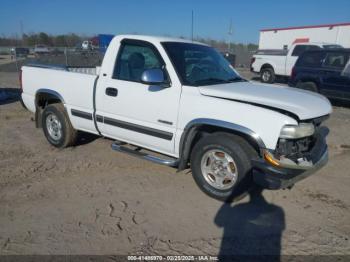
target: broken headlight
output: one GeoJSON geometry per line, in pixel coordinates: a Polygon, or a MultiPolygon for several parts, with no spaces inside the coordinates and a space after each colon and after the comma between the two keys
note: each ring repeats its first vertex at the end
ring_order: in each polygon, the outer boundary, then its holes
{"type": "Polygon", "coordinates": [[[301,123],[298,125],[285,125],[281,130],[280,134],[280,138],[289,139],[296,139],[311,136],[314,134],[315,130],[315,128],[313,124],[311,123],[301,123]]]}

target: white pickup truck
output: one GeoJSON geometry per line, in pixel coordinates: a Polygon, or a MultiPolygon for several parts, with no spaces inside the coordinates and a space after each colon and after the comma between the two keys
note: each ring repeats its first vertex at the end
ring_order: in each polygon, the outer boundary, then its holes
{"type": "Polygon", "coordinates": [[[274,83],[276,76],[289,77],[294,66],[299,56],[305,51],[310,50],[314,50],[324,48],[330,49],[331,48],[343,48],[339,45],[334,44],[316,43],[295,43],[297,44],[292,44],[289,50],[258,50],[255,55],[252,56],[250,71],[260,74],[261,82],[266,83],[274,83]]]}
{"type": "Polygon", "coordinates": [[[84,131],[113,139],[112,149],[183,170],[190,167],[194,178],[199,187],[210,196],[225,201],[232,201],[246,192],[254,185],[259,185],[265,188],[276,189],[290,187],[299,180],[315,172],[327,162],[326,128],[320,125],[329,116],[332,110],[330,103],[326,98],[318,94],[286,87],[257,84],[242,79],[221,54],[213,48],[203,44],[179,39],[145,36],[124,35],[115,37],[107,49],[101,68],[94,69],[84,68],[55,67],[49,68],[39,65],[23,66],[21,76],[23,93],[22,98],[26,107],[35,114],[36,126],[42,128],[47,139],[53,146],[61,148],[73,145],[78,131],[84,131]]]}

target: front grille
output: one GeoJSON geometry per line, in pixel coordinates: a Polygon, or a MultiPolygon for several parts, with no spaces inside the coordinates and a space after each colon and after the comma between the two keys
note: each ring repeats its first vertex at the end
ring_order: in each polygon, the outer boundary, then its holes
{"type": "Polygon", "coordinates": [[[329,115],[325,115],[323,116],[306,120],[302,122],[313,123],[315,127],[315,132],[313,136],[297,139],[285,139],[279,138],[276,149],[274,155],[277,159],[281,159],[281,157],[287,158],[295,162],[299,162],[297,160],[301,158],[305,158],[307,160],[312,160],[312,152],[316,144],[319,142],[322,144],[320,140],[321,138],[326,136],[326,134],[323,134],[325,130],[325,127],[321,126],[322,122],[329,118],[329,115]]]}
{"type": "Polygon", "coordinates": [[[307,137],[299,139],[279,139],[275,153],[275,157],[279,160],[282,156],[296,162],[298,159],[302,158],[308,153],[309,153],[315,143],[316,138],[313,136],[309,137],[307,137]]]}

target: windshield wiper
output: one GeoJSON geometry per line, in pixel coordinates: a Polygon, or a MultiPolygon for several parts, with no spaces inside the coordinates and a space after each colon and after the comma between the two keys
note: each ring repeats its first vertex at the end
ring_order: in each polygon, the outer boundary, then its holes
{"type": "Polygon", "coordinates": [[[216,78],[205,78],[207,79],[202,79],[194,81],[195,86],[196,85],[205,84],[214,83],[212,84],[219,83],[224,83],[228,82],[224,79],[216,78]]]}
{"type": "Polygon", "coordinates": [[[244,79],[239,77],[234,77],[236,78],[225,79],[215,78],[211,78],[201,79],[194,82],[195,85],[199,85],[204,84],[202,85],[208,84],[225,83],[230,83],[237,82],[248,81],[244,79]]]}
{"type": "Polygon", "coordinates": [[[243,82],[248,81],[240,77],[236,77],[234,78],[229,79],[226,81],[230,83],[235,82],[243,82]]]}

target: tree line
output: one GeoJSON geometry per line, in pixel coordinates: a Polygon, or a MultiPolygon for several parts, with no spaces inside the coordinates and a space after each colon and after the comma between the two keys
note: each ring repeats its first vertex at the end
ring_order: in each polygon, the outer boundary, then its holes
{"type": "MultiPolygon", "coordinates": [[[[21,38],[13,37],[6,37],[4,36],[0,37],[0,46],[24,46],[31,47],[37,44],[43,44],[48,46],[65,47],[73,47],[87,39],[91,39],[92,37],[83,36],[73,33],[69,34],[53,35],[48,34],[44,32],[39,33],[23,34],[21,38]]],[[[194,40],[200,42],[208,44],[222,51],[228,51],[233,53],[246,52],[252,52],[258,49],[258,45],[250,43],[249,44],[235,43],[229,43],[224,40],[218,40],[207,38],[196,37],[194,40]]]]}
{"type": "Polygon", "coordinates": [[[26,46],[31,47],[36,45],[41,44],[49,46],[66,47],[72,47],[80,43],[84,40],[91,38],[89,37],[81,36],[73,33],[69,34],[55,35],[50,35],[41,31],[40,33],[23,34],[21,38],[13,37],[6,37],[4,36],[0,37],[0,46],[26,46]]]}
{"type": "Polygon", "coordinates": [[[223,40],[217,40],[209,38],[204,38],[198,37],[193,40],[200,42],[205,43],[216,48],[217,49],[223,51],[228,51],[233,53],[244,52],[253,52],[257,50],[259,45],[251,43],[246,44],[240,43],[233,43],[235,42],[228,43],[227,41],[223,40]]]}

